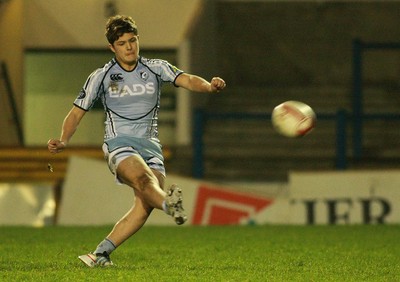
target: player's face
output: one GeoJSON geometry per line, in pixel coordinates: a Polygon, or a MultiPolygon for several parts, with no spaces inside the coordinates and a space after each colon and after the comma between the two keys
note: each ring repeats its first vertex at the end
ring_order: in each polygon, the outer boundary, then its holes
{"type": "Polygon", "coordinates": [[[136,65],[139,55],[139,36],[132,33],[125,33],[114,42],[114,43],[109,45],[110,49],[114,52],[117,60],[122,67],[127,70],[132,70],[136,65]]]}

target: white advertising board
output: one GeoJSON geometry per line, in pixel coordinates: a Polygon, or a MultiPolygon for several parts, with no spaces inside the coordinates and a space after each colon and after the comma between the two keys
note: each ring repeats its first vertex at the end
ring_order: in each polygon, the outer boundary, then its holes
{"type": "MultiPolygon", "coordinates": [[[[134,194],[132,189],[125,185],[117,185],[105,162],[86,158],[72,157],[69,163],[68,172],[63,188],[63,192],[58,219],[58,225],[100,225],[113,224],[129,210],[134,200],[134,194]]],[[[168,175],[166,179],[166,188],[176,182],[183,191],[184,199],[184,205],[188,218],[186,225],[206,225],[245,224],[252,223],[263,209],[273,203],[273,199],[262,195],[237,188],[233,189],[216,184],[203,182],[189,178],[172,175],[168,175]]],[[[155,209],[146,224],[159,225],[175,225],[174,221],[162,211],[155,209]]]]}
{"type": "Polygon", "coordinates": [[[387,223],[400,223],[400,217],[399,209],[400,199],[400,171],[346,171],[344,172],[326,172],[292,173],[290,176],[290,200],[291,218],[290,223],[301,224],[364,224],[387,223]]]}
{"type": "MultiPolygon", "coordinates": [[[[288,185],[265,184],[253,190],[250,184],[242,183],[242,187],[223,186],[213,183],[208,183],[188,178],[171,175],[167,177],[166,186],[176,183],[182,188],[184,195],[184,204],[189,218],[186,225],[221,225],[244,224],[298,224],[302,225],[323,224],[383,224],[400,223],[399,205],[400,201],[400,171],[348,171],[344,172],[291,172],[288,185]],[[274,195],[261,192],[262,186],[269,191],[275,191],[274,195]],[[280,194],[277,189],[285,192],[280,194]]],[[[134,193],[130,187],[116,185],[105,163],[97,160],[73,157],[70,161],[67,177],[63,189],[63,196],[58,221],[62,225],[90,225],[113,224],[124,214],[128,211],[134,201],[134,193]]],[[[155,210],[146,224],[163,225],[174,225],[173,220],[161,211],[155,210]]]]}

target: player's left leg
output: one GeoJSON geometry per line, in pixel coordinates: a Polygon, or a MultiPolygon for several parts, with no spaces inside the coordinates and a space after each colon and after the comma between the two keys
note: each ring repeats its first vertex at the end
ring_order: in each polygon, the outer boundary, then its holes
{"type": "MultiPolygon", "coordinates": [[[[113,229],[106,238],[101,242],[93,253],[79,256],[80,260],[90,267],[99,266],[109,266],[113,265],[110,258],[110,254],[120,245],[126,240],[133,235],[143,226],[153,209],[150,205],[146,203],[141,192],[136,190],[134,196],[133,204],[131,208],[115,225],[113,229]]],[[[152,171],[157,179],[161,188],[164,188],[164,180],[165,178],[163,174],[157,171],[152,169],[152,171]]]]}
{"type": "Polygon", "coordinates": [[[136,190],[136,195],[131,209],[117,222],[108,236],[99,244],[94,252],[86,255],[79,256],[80,260],[90,267],[99,266],[109,266],[113,265],[110,258],[110,254],[120,245],[126,240],[133,235],[143,226],[153,209],[143,200],[143,196],[138,192],[136,190]]]}
{"type": "Polygon", "coordinates": [[[107,239],[111,240],[116,248],[117,247],[130,237],[136,233],[144,224],[150,215],[153,209],[144,201],[143,197],[140,192],[136,192],[135,202],[131,209],[116,223],[113,229],[107,237],[107,239]]]}

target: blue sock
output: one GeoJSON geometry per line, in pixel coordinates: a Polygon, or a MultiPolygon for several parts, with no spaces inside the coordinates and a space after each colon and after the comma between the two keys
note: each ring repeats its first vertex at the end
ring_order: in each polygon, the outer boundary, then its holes
{"type": "Polygon", "coordinates": [[[97,247],[94,253],[97,254],[103,254],[105,251],[109,256],[116,248],[115,244],[109,239],[107,238],[105,238],[97,247]]]}
{"type": "Polygon", "coordinates": [[[169,209],[167,203],[166,205],[166,201],[163,201],[162,206],[163,209],[166,214],[170,215],[169,209]]]}

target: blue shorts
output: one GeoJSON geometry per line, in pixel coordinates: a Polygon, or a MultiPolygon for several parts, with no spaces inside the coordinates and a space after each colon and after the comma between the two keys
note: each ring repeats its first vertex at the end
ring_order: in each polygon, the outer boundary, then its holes
{"type": "Polygon", "coordinates": [[[139,155],[151,169],[157,170],[165,176],[166,174],[164,163],[164,158],[162,154],[162,147],[160,143],[149,139],[130,137],[118,137],[105,141],[102,147],[109,168],[111,172],[115,175],[117,183],[121,184],[121,182],[118,178],[116,172],[119,163],[128,157],[134,155],[139,155]]]}

